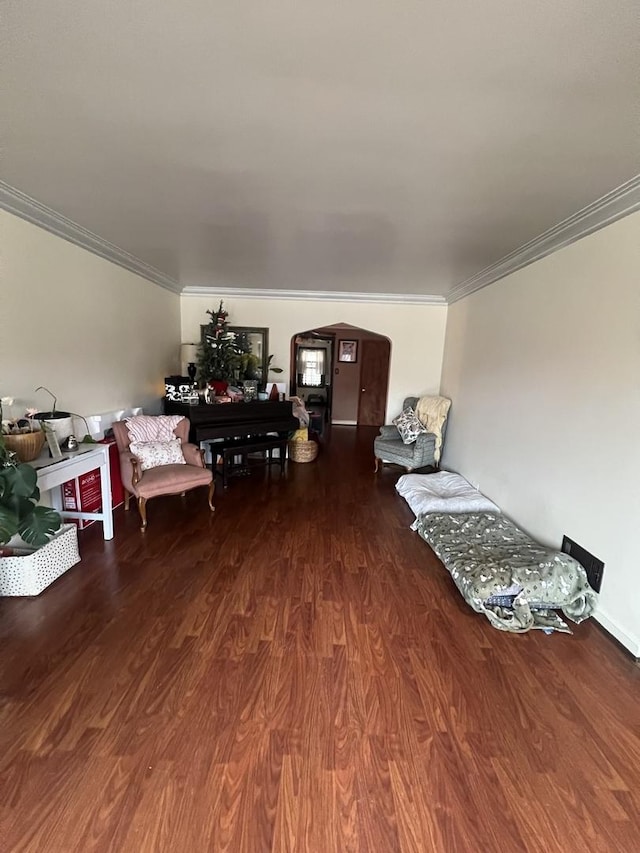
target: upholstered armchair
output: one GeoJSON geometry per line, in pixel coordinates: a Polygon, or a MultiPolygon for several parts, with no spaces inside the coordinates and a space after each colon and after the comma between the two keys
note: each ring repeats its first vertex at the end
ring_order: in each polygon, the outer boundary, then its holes
{"type": "Polygon", "coordinates": [[[145,531],[147,526],[146,503],[148,499],[162,495],[178,494],[183,495],[186,491],[201,486],[208,486],[208,503],[212,512],[214,511],[213,498],[215,485],[212,472],[205,465],[203,452],[193,444],[188,442],[190,423],[186,418],[182,418],[173,430],[173,435],[181,440],[181,449],[186,464],[163,464],[143,470],[140,460],[130,451],[130,438],[126,422],[120,421],[113,423],[113,430],[120,456],[120,467],[123,485],[125,490],[125,510],[129,509],[130,499],[132,495],[136,498],[141,519],[141,531],[145,531]]]}
{"type": "MultiPolygon", "coordinates": [[[[440,430],[442,439],[438,443],[434,432],[420,432],[412,443],[404,443],[399,430],[394,424],[385,425],[380,428],[380,434],[374,439],[375,473],[381,464],[388,463],[400,465],[408,472],[418,469],[430,467],[438,469],[440,456],[439,451],[443,443],[446,426],[446,412],[440,430]]],[[[415,411],[419,400],[425,398],[411,397],[406,397],[403,404],[403,411],[410,408],[415,411]]],[[[430,398],[435,401],[444,401],[444,408],[448,411],[449,401],[444,398],[430,398]]]]}

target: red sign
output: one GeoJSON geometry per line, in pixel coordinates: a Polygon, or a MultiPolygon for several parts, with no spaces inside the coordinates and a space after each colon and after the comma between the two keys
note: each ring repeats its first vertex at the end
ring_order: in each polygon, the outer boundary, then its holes
{"type": "MultiPolygon", "coordinates": [[[[101,480],[100,469],[96,468],[76,479],[65,482],[62,487],[63,510],[82,512],[98,512],[102,509],[101,490],[101,480]]],[[[109,451],[112,505],[114,509],[124,502],[124,491],[120,475],[119,454],[115,441],[104,439],[100,443],[109,444],[109,451]]],[[[70,519],[81,529],[93,524],[94,520],[82,520],[70,519]]]]}
{"type": "MultiPolygon", "coordinates": [[[[100,512],[102,503],[101,498],[101,480],[100,469],[96,468],[74,480],[64,482],[62,489],[64,510],[83,512],[100,512]]],[[[79,529],[83,529],[93,523],[93,520],[82,520],[72,520],[78,525],[79,529]]]]}

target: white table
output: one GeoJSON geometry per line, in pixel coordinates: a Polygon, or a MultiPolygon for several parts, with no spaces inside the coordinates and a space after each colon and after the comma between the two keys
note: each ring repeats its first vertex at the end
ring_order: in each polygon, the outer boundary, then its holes
{"type": "Polygon", "coordinates": [[[101,521],[103,525],[103,536],[105,540],[113,539],[113,522],[109,454],[109,444],[90,444],[80,445],[77,451],[63,453],[62,458],[54,459],[49,457],[48,452],[29,464],[37,470],[38,486],[42,493],[56,489],[51,498],[55,508],[63,518],[93,520],[101,521]],[[59,488],[64,483],[91,471],[100,468],[102,510],[98,512],[80,512],[64,510],[59,488]]]}

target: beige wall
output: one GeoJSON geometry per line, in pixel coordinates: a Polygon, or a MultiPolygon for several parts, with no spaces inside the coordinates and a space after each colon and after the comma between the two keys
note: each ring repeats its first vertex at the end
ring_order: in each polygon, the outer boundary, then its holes
{"type": "Polygon", "coordinates": [[[179,370],[180,316],[179,297],[130,272],[4,211],[0,211],[1,266],[0,271],[0,395],[16,398],[15,414],[26,405],[49,409],[51,400],[44,392],[34,393],[36,386],[45,385],[58,396],[58,407],[86,415],[139,405],[156,409],[163,394],[164,375],[179,370]]]}
{"type": "Polygon", "coordinates": [[[453,399],[443,465],[463,473],[526,530],[548,543],[559,547],[564,532],[606,563],[599,620],[636,654],[640,653],[640,264],[640,213],[615,223],[449,307],[441,392],[453,399]]]}
{"type": "MultiPolygon", "coordinates": [[[[391,361],[387,420],[400,412],[404,396],[435,393],[439,390],[447,310],[445,306],[339,302],[278,299],[255,299],[234,297],[224,300],[231,325],[269,326],[270,351],[275,355],[273,363],[285,369],[285,373],[271,378],[288,384],[290,375],[290,346],[292,337],[298,332],[343,322],[387,336],[391,342],[391,361]]],[[[201,325],[207,321],[206,310],[218,308],[220,297],[182,296],[182,340],[198,340],[201,325]]]]}

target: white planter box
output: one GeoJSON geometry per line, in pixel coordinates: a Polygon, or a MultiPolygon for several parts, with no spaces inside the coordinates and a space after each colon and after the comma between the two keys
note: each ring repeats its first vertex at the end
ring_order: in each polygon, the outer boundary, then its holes
{"type": "Polygon", "coordinates": [[[22,556],[0,557],[0,596],[36,596],[71,567],[80,561],[77,538],[77,530],[74,524],[67,524],[62,527],[47,544],[32,553],[22,556]]]}

